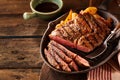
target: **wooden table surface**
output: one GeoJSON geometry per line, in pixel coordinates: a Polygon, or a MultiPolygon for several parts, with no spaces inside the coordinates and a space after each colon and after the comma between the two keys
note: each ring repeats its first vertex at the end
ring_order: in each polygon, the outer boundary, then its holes
{"type": "MultiPolygon", "coordinates": [[[[40,48],[40,42],[43,34],[47,27],[47,25],[49,21],[44,21],[40,19],[36,18],[35,18],[28,20],[24,20],[22,16],[24,12],[28,12],[31,11],[29,4],[30,0],[0,0],[0,80],[39,80],[41,71],[41,68],[43,64],[43,60],[41,59],[39,50],[40,48]]],[[[62,10],[62,14],[68,11],[70,10],[68,9],[82,9],[88,6],[88,0],[63,0],[64,4],[64,6],[62,10]]],[[[108,7],[109,11],[113,14],[120,20],[120,7],[117,6],[115,0],[113,2],[112,1],[108,7]]],[[[100,4],[101,0],[93,0],[96,1],[92,4],[95,6],[97,6],[100,4]]]]}

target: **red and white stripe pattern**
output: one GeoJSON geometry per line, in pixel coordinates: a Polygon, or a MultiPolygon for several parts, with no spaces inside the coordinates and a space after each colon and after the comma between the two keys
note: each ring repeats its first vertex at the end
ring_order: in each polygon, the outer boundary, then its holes
{"type": "Polygon", "coordinates": [[[106,63],[106,64],[103,65],[93,70],[89,71],[88,75],[88,79],[86,80],[112,80],[112,75],[111,77],[112,71],[112,69],[110,65],[106,63]]]}

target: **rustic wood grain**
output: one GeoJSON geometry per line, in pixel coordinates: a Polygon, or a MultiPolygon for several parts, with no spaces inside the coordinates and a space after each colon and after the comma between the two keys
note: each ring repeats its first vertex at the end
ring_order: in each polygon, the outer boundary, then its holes
{"type": "Polygon", "coordinates": [[[43,64],[41,71],[41,73],[40,80],[87,80],[87,73],[81,74],[65,74],[56,72],[51,69],[45,64],[43,64]]]}
{"type": "Polygon", "coordinates": [[[22,14],[26,11],[31,11],[30,8],[29,4],[30,0],[0,0],[0,14],[22,14]]]}
{"type": "Polygon", "coordinates": [[[11,15],[7,15],[5,16],[0,16],[0,36],[33,36],[37,35],[42,36],[46,28],[47,28],[48,22],[46,21],[41,20],[36,18],[28,20],[24,20],[22,17],[22,15],[15,15],[9,16],[11,15]]]}
{"type": "MultiPolygon", "coordinates": [[[[29,4],[30,0],[0,0],[0,36],[41,36],[40,38],[18,38],[0,39],[0,80],[39,80],[39,76],[41,80],[83,80],[81,79],[85,80],[86,78],[86,74],[84,75],[79,74],[77,75],[66,75],[57,73],[49,68],[45,65],[43,65],[42,69],[42,73],[40,71],[43,61],[40,56],[40,44],[41,38],[42,36],[47,27],[49,21],[44,21],[40,19],[36,18],[28,20],[24,20],[22,16],[24,12],[31,12],[30,6],[29,4]],[[41,74],[41,78],[40,76],[40,72],[41,74]],[[85,76],[84,77],[84,78],[81,77],[85,76]]],[[[76,10],[77,9],[84,9],[89,6],[89,4],[88,0],[63,0],[64,4],[61,15],[62,14],[72,9],[76,10]]],[[[117,6],[115,0],[113,0],[108,7],[108,11],[115,15],[120,21],[120,7],[117,6]]],[[[98,7],[102,0],[94,0],[93,4],[91,5],[98,7]]]]}
{"type": "Polygon", "coordinates": [[[0,68],[0,80],[39,80],[40,74],[40,69],[5,69],[1,70],[0,68]]]}
{"type": "Polygon", "coordinates": [[[37,39],[31,38],[25,38],[21,39],[0,39],[0,68],[41,68],[43,62],[40,56],[40,40],[38,37],[37,39]]]}

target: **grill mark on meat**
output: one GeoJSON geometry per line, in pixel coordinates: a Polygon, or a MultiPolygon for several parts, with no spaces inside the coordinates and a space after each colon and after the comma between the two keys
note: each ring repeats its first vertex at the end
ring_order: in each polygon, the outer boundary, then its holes
{"type": "Polygon", "coordinates": [[[104,39],[104,35],[102,35],[102,34],[97,32],[97,34],[103,41],[104,39]]]}
{"type": "Polygon", "coordinates": [[[102,29],[101,28],[96,22],[95,17],[94,19],[93,15],[89,14],[87,15],[90,17],[91,21],[95,28],[97,28],[97,32],[102,33],[103,33],[102,29]]]}
{"type": "Polygon", "coordinates": [[[83,35],[88,33],[92,32],[92,31],[90,27],[82,14],[79,14],[79,19],[83,19],[82,20],[80,24],[84,27],[80,27],[82,28],[82,31],[83,35]]]}
{"type": "Polygon", "coordinates": [[[106,26],[108,26],[108,24],[106,20],[100,16],[97,18],[97,19],[101,21],[103,25],[104,24],[106,26]]]}
{"type": "Polygon", "coordinates": [[[86,25],[91,33],[92,31],[93,33],[93,30],[90,26],[89,22],[88,22],[83,14],[79,13],[79,17],[83,18],[83,19],[86,23],[86,25]]]}
{"type": "Polygon", "coordinates": [[[61,27],[59,31],[60,31],[62,35],[65,39],[69,39],[69,34],[65,31],[64,27],[61,27]]]}
{"type": "Polygon", "coordinates": [[[102,30],[102,25],[101,27],[99,22],[97,22],[97,21],[93,16],[89,14],[89,15],[97,26],[100,28],[101,32],[105,31],[104,30],[103,28],[102,30]]]}
{"type": "Polygon", "coordinates": [[[82,39],[81,41],[81,37],[80,36],[77,40],[77,44],[75,45],[85,45],[85,43],[82,39]]]}
{"type": "MultiPolygon", "coordinates": [[[[87,29],[86,31],[84,30],[86,26],[84,26],[86,22],[85,21],[81,16],[78,17],[80,18],[75,20],[76,22],[76,26],[79,27],[80,30],[79,31],[81,35],[80,35],[75,39],[77,40],[73,40],[75,41],[73,42],[77,44],[80,37],[85,34],[87,33],[87,29]]],[[[76,46],[77,46],[77,45],[76,44],[76,46]]]]}
{"type": "Polygon", "coordinates": [[[63,51],[66,55],[72,59],[73,59],[78,55],[76,54],[75,54],[67,49],[65,47],[58,43],[52,40],[51,42],[50,40],[50,44],[51,44],[63,51]]]}
{"type": "Polygon", "coordinates": [[[106,35],[110,33],[110,29],[108,28],[109,27],[104,24],[98,19],[94,18],[94,19],[96,23],[105,34],[103,35],[106,35]]]}
{"type": "Polygon", "coordinates": [[[94,18],[100,23],[105,26],[107,26],[107,24],[103,22],[104,21],[99,18],[95,18],[97,17],[94,18]]]}
{"type": "Polygon", "coordinates": [[[74,20],[76,25],[80,30],[79,30],[82,35],[87,34],[85,33],[91,32],[89,30],[91,29],[88,29],[89,27],[84,19],[82,15],[80,15],[74,20]]]}
{"type": "Polygon", "coordinates": [[[80,20],[76,19],[77,23],[80,28],[80,31],[82,35],[85,34],[84,29],[84,27],[83,27],[85,24],[82,18],[80,18],[78,19],[80,20]]]}
{"type": "Polygon", "coordinates": [[[71,42],[74,42],[74,40],[77,36],[78,38],[78,35],[82,35],[81,32],[80,27],[77,25],[76,27],[77,22],[74,21],[76,20],[71,20],[70,23],[66,24],[70,26],[69,27],[74,35],[71,37],[73,37],[73,41],[71,42]]]}
{"type": "Polygon", "coordinates": [[[97,32],[97,28],[96,28],[91,20],[91,18],[87,15],[89,14],[85,13],[83,15],[90,26],[92,30],[92,32],[97,32]]]}
{"type": "Polygon", "coordinates": [[[78,55],[75,57],[75,62],[80,66],[89,67],[90,65],[88,61],[78,55]]]}
{"type": "Polygon", "coordinates": [[[96,37],[95,38],[95,34],[94,33],[93,39],[94,39],[97,44],[98,42],[98,41],[96,37]]]}
{"type": "Polygon", "coordinates": [[[74,34],[73,31],[69,28],[71,27],[63,27],[63,28],[69,36],[69,40],[72,41],[73,41],[74,37],[73,39],[74,36],[74,34]]]}
{"type": "Polygon", "coordinates": [[[71,29],[71,24],[69,27],[74,35],[75,35],[75,31],[74,31],[72,27],[71,29]]]}
{"type": "Polygon", "coordinates": [[[71,30],[73,34],[75,34],[75,30],[74,32],[72,24],[73,26],[74,22],[73,20],[72,20],[68,22],[70,23],[68,24],[67,24],[71,30]]]}
{"type": "Polygon", "coordinates": [[[107,20],[103,18],[100,16],[99,17],[95,17],[97,21],[106,27],[110,29],[111,27],[112,20],[107,20]]]}
{"type": "Polygon", "coordinates": [[[75,42],[76,47],[79,39],[82,35],[82,33],[79,26],[78,25],[74,26],[78,29],[78,32],[81,33],[77,35],[73,42],[74,44],[75,42]]]}
{"type": "Polygon", "coordinates": [[[66,62],[61,59],[54,50],[49,48],[51,55],[54,56],[54,57],[56,61],[60,66],[62,69],[63,70],[69,72],[71,72],[71,70],[66,62]]]}
{"type": "Polygon", "coordinates": [[[95,40],[91,40],[88,34],[86,37],[85,35],[85,38],[89,43],[92,47],[93,48],[95,47],[94,43],[95,44],[93,41],[95,40]]]}
{"type": "Polygon", "coordinates": [[[72,40],[71,39],[69,32],[64,28],[66,27],[62,27],[64,31],[68,36],[67,35],[68,39],[68,40],[72,40]]]}
{"type": "Polygon", "coordinates": [[[80,24],[79,26],[76,19],[73,21],[75,22],[75,26],[79,32],[80,34],[81,36],[82,34],[82,32],[80,28],[80,24]]]}
{"type": "Polygon", "coordinates": [[[83,42],[84,45],[81,46],[84,46],[85,44],[85,47],[90,48],[88,49],[93,50],[94,47],[90,44],[90,42],[86,40],[86,41],[83,42]]]}
{"type": "Polygon", "coordinates": [[[95,39],[95,34],[94,33],[90,33],[90,34],[85,35],[89,37],[89,41],[91,42],[94,47],[99,46],[97,45],[98,43],[96,37],[95,39]]]}
{"type": "Polygon", "coordinates": [[[47,49],[44,49],[44,52],[47,59],[50,64],[57,69],[60,69],[60,66],[59,65],[54,58],[47,49]]]}
{"type": "Polygon", "coordinates": [[[54,30],[56,31],[52,31],[52,35],[63,37],[60,30],[58,29],[54,30]]]}
{"type": "Polygon", "coordinates": [[[100,28],[98,26],[95,22],[94,17],[93,19],[93,15],[88,14],[88,16],[90,20],[91,24],[92,23],[94,30],[94,32],[100,32],[100,28]]]}
{"type": "Polygon", "coordinates": [[[59,29],[57,29],[58,31],[61,35],[60,37],[65,38],[63,35],[63,31],[59,29]]]}
{"type": "Polygon", "coordinates": [[[78,41],[78,45],[80,45],[90,48],[88,49],[93,49],[93,47],[85,37],[86,36],[84,36],[80,37],[80,39],[78,41]],[[82,44],[81,45],[81,43],[82,43],[82,44]]]}
{"type": "Polygon", "coordinates": [[[95,37],[97,40],[99,46],[102,42],[101,38],[102,39],[98,34],[95,34],[95,37]]]}
{"type": "Polygon", "coordinates": [[[78,41],[80,39],[81,35],[79,35],[74,41],[74,42],[77,47],[78,41]]]}
{"type": "Polygon", "coordinates": [[[48,47],[54,50],[58,56],[60,56],[62,60],[63,60],[68,63],[69,63],[73,60],[70,58],[59,49],[53,45],[49,43],[48,47]]]}
{"type": "Polygon", "coordinates": [[[102,34],[101,35],[105,38],[108,33],[109,33],[110,29],[109,30],[108,26],[103,26],[98,22],[97,21],[92,15],[90,15],[95,24],[100,28],[98,32],[102,34]]]}
{"type": "Polygon", "coordinates": [[[89,16],[90,18],[91,16],[92,24],[94,24],[95,28],[96,26],[98,31],[97,32],[98,36],[102,38],[101,40],[103,41],[106,36],[106,32],[105,34],[106,31],[104,32],[98,24],[100,23],[97,23],[95,19],[92,15],[88,14],[89,16]]]}

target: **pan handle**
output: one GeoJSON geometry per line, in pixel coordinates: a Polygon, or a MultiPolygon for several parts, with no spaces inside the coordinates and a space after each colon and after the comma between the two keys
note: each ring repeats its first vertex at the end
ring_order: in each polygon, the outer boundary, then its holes
{"type": "Polygon", "coordinates": [[[102,10],[105,10],[106,12],[108,4],[113,0],[103,0],[103,1],[98,8],[102,10]]]}

